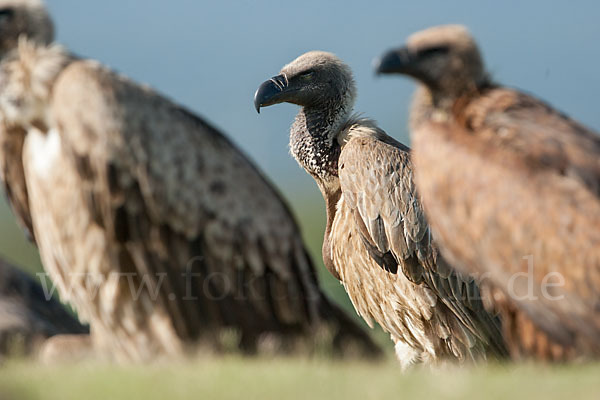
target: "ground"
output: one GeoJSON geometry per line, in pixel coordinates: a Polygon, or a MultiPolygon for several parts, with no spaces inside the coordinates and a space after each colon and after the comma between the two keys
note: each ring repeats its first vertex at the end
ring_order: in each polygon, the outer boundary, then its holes
{"type": "Polygon", "coordinates": [[[421,369],[402,374],[393,358],[379,363],[284,358],[268,359],[242,358],[233,356],[219,359],[210,357],[192,362],[143,366],[115,366],[94,364],[54,366],[44,366],[23,361],[11,361],[0,368],[0,400],[43,399],[69,400],[74,399],[204,399],[266,400],[273,399],[362,399],[532,399],[600,399],[600,365],[572,366],[544,366],[540,365],[452,367],[433,371],[421,369]]]}

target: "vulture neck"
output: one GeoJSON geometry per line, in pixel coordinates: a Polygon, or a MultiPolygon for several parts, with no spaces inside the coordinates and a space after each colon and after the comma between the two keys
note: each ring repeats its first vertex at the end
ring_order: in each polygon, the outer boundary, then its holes
{"type": "MultiPolygon", "coordinates": [[[[424,85],[420,84],[417,88],[413,96],[409,121],[411,131],[414,131],[423,124],[433,119],[436,109],[431,91],[424,85]]],[[[440,110],[440,115],[448,114],[444,110],[440,110]]]]}
{"type": "Polygon", "coordinates": [[[482,78],[482,81],[465,90],[457,91],[451,95],[441,91],[432,90],[423,84],[419,85],[414,95],[411,107],[410,120],[411,131],[415,131],[422,123],[433,121],[441,123],[452,121],[460,120],[461,113],[470,102],[472,100],[488,89],[496,86],[486,78],[482,78]]]}
{"type": "Polygon", "coordinates": [[[340,279],[330,255],[329,237],[341,192],[338,174],[338,161],[341,151],[341,146],[337,138],[350,116],[353,104],[353,96],[349,95],[341,101],[332,101],[325,105],[302,108],[297,115],[290,131],[290,149],[293,156],[300,165],[304,169],[315,179],[326,203],[327,219],[322,251],[324,264],[334,277],[340,279]]]}
{"type": "Polygon", "coordinates": [[[349,117],[352,109],[352,97],[342,99],[332,99],[319,105],[303,107],[297,115],[290,131],[290,149],[293,156],[300,165],[304,169],[316,180],[320,187],[324,185],[328,187],[332,185],[333,192],[339,186],[337,182],[338,172],[338,160],[341,149],[337,139],[342,128],[349,117]]]}

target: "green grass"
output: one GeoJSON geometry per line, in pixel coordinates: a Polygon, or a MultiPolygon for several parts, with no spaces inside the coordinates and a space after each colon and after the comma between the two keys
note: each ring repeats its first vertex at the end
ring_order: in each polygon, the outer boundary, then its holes
{"type": "MultiPolygon", "coordinates": [[[[76,365],[44,366],[31,361],[12,361],[0,366],[0,400],[43,399],[69,400],[96,399],[212,399],[260,400],[281,399],[417,399],[545,399],[600,399],[600,365],[547,367],[538,365],[458,367],[432,371],[421,368],[403,375],[391,354],[386,362],[330,361],[320,357],[314,359],[292,358],[247,358],[228,356],[223,358],[207,357],[193,362],[161,364],[146,366],[119,366],[89,363],[76,365]]],[[[315,189],[290,196],[291,204],[300,222],[306,242],[316,263],[324,290],[353,315],[357,316],[341,286],[322,266],[320,250],[325,221],[324,205],[315,189]]],[[[32,273],[41,269],[37,252],[24,238],[5,205],[0,201],[0,254],[22,265],[32,273]]],[[[374,331],[377,342],[391,352],[391,341],[379,330],[374,331]]]]}
{"type": "Polygon", "coordinates": [[[369,363],[285,358],[269,359],[252,359],[236,357],[227,357],[219,359],[211,358],[191,362],[129,367],[92,364],[70,366],[50,367],[12,361],[0,368],[0,399],[55,399],[59,400],[84,399],[239,399],[328,399],[467,399],[596,399],[600,398],[600,365],[557,367],[523,365],[519,366],[455,367],[431,371],[421,368],[402,375],[397,364],[391,360],[381,363],[369,363]]]}

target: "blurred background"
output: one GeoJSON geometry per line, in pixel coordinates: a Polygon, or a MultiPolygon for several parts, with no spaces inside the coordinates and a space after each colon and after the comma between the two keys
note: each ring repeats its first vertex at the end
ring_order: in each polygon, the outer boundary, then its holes
{"type": "MultiPolygon", "coordinates": [[[[292,2],[273,1],[121,0],[86,1],[50,0],[47,4],[56,24],[57,40],[80,56],[96,59],[140,82],[148,84],[207,119],[222,130],[262,168],[291,204],[316,261],[321,263],[320,249],[325,220],[323,202],[315,183],[294,162],[288,153],[288,129],[297,110],[295,106],[285,105],[264,109],[259,117],[253,107],[253,94],[260,83],[277,73],[282,66],[304,52],[317,49],[334,52],[353,68],[358,88],[356,110],[377,120],[382,128],[399,140],[409,144],[406,119],[413,83],[403,78],[375,78],[371,66],[372,59],[390,47],[398,45],[412,32],[437,24],[458,23],[467,25],[480,43],[489,71],[499,82],[531,92],[597,131],[600,127],[598,92],[600,85],[599,63],[600,3],[591,0],[571,2],[474,0],[458,2],[421,0],[408,2],[389,0],[376,2],[307,0],[292,2]]],[[[26,241],[3,201],[0,205],[0,254],[34,272],[41,268],[37,253],[26,241]]],[[[319,265],[323,284],[335,299],[351,309],[341,286],[319,265]]]]}

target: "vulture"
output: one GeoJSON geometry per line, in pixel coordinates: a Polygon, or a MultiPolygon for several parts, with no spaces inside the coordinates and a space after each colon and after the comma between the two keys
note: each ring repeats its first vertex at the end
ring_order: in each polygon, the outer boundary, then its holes
{"type": "Polygon", "coordinates": [[[136,362],[182,355],[201,343],[220,351],[232,343],[249,354],[265,348],[299,349],[304,340],[313,345],[315,332],[327,332],[334,349],[351,349],[353,354],[378,355],[379,349],[360,326],[327,299],[319,286],[314,268],[292,214],[276,190],[234,144],[204,120],[147,87],[114,72],[95,61],[77,58],[53,41],[50,19],[40,1],[0,1],[0,29],[4,42],[17,46],[3,56],[0,65],[0,172],[13,209],[38,246],[45,270],[56,285],[61,299],[72,304],[81,320],[89,323],[94,351],[117,361],[136,362]],[[18,39],[9,41],[3,35],[12,35],[18,39]]]}
{"type": "Polygon", "coordinates": [[[17,353],[29,354],[41,346],[45,339],[55,335],[84,335],[88,332],[88,328],[79,323],[76,318],[65,309],[58,301],[51,297],[50,291],[44,289],[40,283],[23,271],[4,260],[0,259],[0,357],[17,353]]]}
{"type": "Polygon", "coordinates": [[[535,97],[495,83],[486,71],[476,42],[464,26],[449,25],[430,28],[409,36],[405,46],[385,53],[376,63],[378,73],[400,73],[414,78],[419,82],[410,113],[410,121],[416,184],[435,238],[443,255],[458,269],[481,279],[487,305],[494,308],[501,316],[505,339],[513,357],[553,361],[593,358],[600,356],[600,136],[535,97]]]}
{"type": "Polygon", "coordinates": [[[325,265],[344,286],[356,310],[372,326],[373,319],[389,333],[395,345],[396,354],[403,369],[417,363],[432,364],[449,361],[483,360],[488,356],[500,358],[506,354],[497,318],[485,311],[479,296],[479,289],[472,278],[456,273],[438,253],[436,245],[432,240],[413,181],[409,148],[390,137],[372,121],[352,114],[356,91],[351,69],[336,56],[328,52],[312,51],[302,55],[284,67],[279,74],[260,85],[254,97],[255,109],[284,102],[301,106],[290,131],[290,147],[293,157],[315,180],[326,202],[327,220],[322,252],[325,265]]]}

